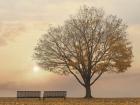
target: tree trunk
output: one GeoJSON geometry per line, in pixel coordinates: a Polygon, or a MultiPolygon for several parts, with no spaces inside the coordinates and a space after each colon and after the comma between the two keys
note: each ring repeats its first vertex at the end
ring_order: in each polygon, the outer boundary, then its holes
{"type": "Polygon", "coordinates": [[[85,98],[92,98],[91,91],[90,83],[87,83],[85,87],[86,93],[85,98]]]}

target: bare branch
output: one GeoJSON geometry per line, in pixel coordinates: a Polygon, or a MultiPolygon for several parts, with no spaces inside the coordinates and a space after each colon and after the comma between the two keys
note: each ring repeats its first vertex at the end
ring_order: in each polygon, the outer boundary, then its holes
{"type": "Polygon", "coordinates": [[[99,75],[89,84],[92,85],[100,78],[100,77],[103,73],[102,71],[100,74],[99,72],[99,75]]]}

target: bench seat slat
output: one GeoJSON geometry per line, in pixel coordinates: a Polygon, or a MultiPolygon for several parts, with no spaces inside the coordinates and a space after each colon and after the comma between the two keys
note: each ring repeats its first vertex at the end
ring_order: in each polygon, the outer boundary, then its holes
{"type": "Polygon", "coordinates": [[[17,91],[17,98],[41,98],[41,91],[17,91]]]}
{"type": "Polygon", "coordinates": [[[65,98],[66,96],[66,91],[44,91],[43,98],[65,98]]]}

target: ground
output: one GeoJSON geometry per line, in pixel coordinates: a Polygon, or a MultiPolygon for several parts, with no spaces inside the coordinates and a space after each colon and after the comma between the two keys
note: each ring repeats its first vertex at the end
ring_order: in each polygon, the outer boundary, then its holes
{"type": "Polygon", "coordinates": [[[18,100],[15,98],[0,98],[0,105],[140,105],[140,98],[98,98],[90,99],[74,98],[68,98],[64,100],[65,99],[46,99],[44,100],[40,99],[42,100],[36,99],[18,99],[18,100]]]}

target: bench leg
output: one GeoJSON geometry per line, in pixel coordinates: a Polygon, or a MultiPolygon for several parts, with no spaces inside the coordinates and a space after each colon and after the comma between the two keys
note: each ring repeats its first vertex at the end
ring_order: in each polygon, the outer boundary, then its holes
{"type": "Polygon", "coordinates": [[[39,97],[39,100],[41,100],[41,97],[39,97]]]}

